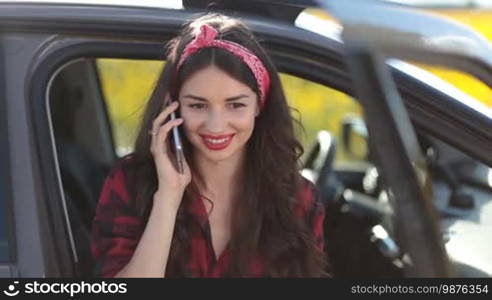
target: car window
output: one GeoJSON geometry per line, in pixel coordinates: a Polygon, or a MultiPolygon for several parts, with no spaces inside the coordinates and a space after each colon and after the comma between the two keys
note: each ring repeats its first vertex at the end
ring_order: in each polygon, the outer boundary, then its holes
{"type": "Polygon", "coordinates": [[[164,66],[164,62],[160,61],[142,60],[114,59],[97,59],[96,63],[104,99],[107,107],[109,119],[111,123],[116,155],[120,157],[132,151],[133,143],[136,137],[137,132],[140,119],[155,83],[160,72],[164,66]]]}
{"type": "Polygon", "coordinates": [[[389,59],[388,62],[394,67],[404,72],[413,76],[428,86],[441,91],[451,96],[452,101],[457,101],[489,117],[492,117],[492,90],[486,84],[475,77],[464,72],[442,66],[431,65],[412,61],[405,62],[395,59],[389,59]]]}
{"type": "MultiPolygon", "coordinates": [[[[57,73],[50,88],[49,97],[52,127],[54,131],[61,181],[71,229],[78,258],[78,267],[80,274],[89,274],[92,257],[88,247],[92,221],[103,182],[115,159],[131,152],[145,107],[165,62],[153,60],[119,59],[98,58],[78,60],[68,64],[57,73]],[[108,149],[115,157],[106,154],[108,149]]],[[[280,74],[287,100],[294,118],[300,121],[305,131],[297,131],[298,137],[304,148],[304,164],[306,155],[312,153],[319,157],[319,151],[314,151],[317,136],[322,132],[330,135],[335,140],[341,140],[343,125],[347,117],[360,117],[362,112],[356,101],[345,94],[326,86],[287,74],[280,74]]],[[[341,141],[334,154],[334,163],[355,160],[346,151],[341,141]]],[[[310,166],[313,174],[320,174],[322,165],[332,166],[333,160],[324,157],[321,164],[310,166]]],[[[335,190],[331,184],[328,191],[335,190]]],[[[335,194],[327,194],[330,199],[335,194]]],[[[361,185],[356,182],[351,185],[361,185]]]]}
{"type": "MultiPolygon", "coordinates": [[[[298,135],[305,149],[305,155],[309,154],[310,147],[313,147],[313,142],[320,131],[326,131],[330,133],[337,143],[335,158],[335,164],[339,166],[349,162],[361,160],[360,156],[351,155],[347,150],[343,143],[343,125],[348,119],[355,118],[362,118],[362,108],[353,98],[344,93],[330,87],[301,78],[286,74],[281,74],[281,79],[289,104],[294,110],[293,114],[297,117],[298,112],[302,124],[306,132],[298,135]]],[[[362,151],[365,143],[355,143],[356,151],[362,151]]]]}

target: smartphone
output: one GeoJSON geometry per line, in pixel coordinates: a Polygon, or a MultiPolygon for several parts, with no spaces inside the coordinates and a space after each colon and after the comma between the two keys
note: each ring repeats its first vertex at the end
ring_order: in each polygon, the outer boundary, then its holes
{"type": "MultiPolygon", "coordinates": [[[[176,127],[176,126],[172,128],[172,144],[171,142],[175,155],[176,159],[177,169],[179,173],[184,174],[184,155],[182,145],[182,141],[180,137],[178,127],[176,127]]],[[[171,120],[175,120],[177,118],[174,110],[170,115],[171,120]]]]}

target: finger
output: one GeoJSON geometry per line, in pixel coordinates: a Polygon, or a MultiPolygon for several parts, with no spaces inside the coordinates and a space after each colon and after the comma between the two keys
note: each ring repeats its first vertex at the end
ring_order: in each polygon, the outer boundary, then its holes
{"type": "Polygon", "coordinates": [[[169,133],[173,128],[173,127],[178,126],[183,122],[183,118],[179,118],[168,122],[163,125],[158,129],[158,133],[156,135],[156,141],[159,142],[166,139],[168,137],[169,133]]]}
{"type": "Polygon", "coordinates": [[[177,101],[173,101],[173,103],[165,108],[154,120],[152,126],[152,130],[156,132],[169,115],[179,107],[179,103],[177,101]]]}
{"type": "Polygon", "coordinates": [[[172,112],[178,107],[179,107],[179,103],[176,101],[166,107],[154,120],[152,124],[152,128],[149,132],[151,135],[151,148],[154,143],[154,142],[157,135],[162,124],[170,114],[172,112]]]}
{"type": "Polygon", "coordinates": [[[168,122],[163,125],[157,130],[157,135],[156,133],[153,137],[153,146],[154,150],[162,151],[163,149],[164,153],[167,153],[167,138],[169,134],[169,132],[173,127],[178,126],[183,122],[183,118],[179,118],[168,122]]]}
{"type": "MultiPolygon", "coordinates": [[[[172,127],[172,125],[179,120],[183,120],[180,118],[179,119],[171,120],[160,126],[156,129],[155,130],[151,130],[150,135],[151,133],[150,147],[152,151],[156,149],[159,133],[160,133],[164,130],[165,131],[169,131],[164,128],[172,127]]],[[[167,134],[164,136],[167,137],[167,134]]]]}

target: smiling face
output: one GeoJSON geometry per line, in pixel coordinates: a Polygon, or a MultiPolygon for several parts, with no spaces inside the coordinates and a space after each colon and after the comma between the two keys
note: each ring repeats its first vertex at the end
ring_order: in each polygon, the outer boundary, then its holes
{"type": "Polygon", "coordinates": [[[179,95],[181,117],[184,119],[183,125],[185,133],[188,139],[195,148],[195,156],[199,159],[205,159],[215,162],[240,158],[244,152],[245,146],[252,134],[255,122],[255,118],[259,113],[256,93],[247,85],[233,78],[223,71],[214,66],[210,66],[195,73],[183,83],[179,95]]]}

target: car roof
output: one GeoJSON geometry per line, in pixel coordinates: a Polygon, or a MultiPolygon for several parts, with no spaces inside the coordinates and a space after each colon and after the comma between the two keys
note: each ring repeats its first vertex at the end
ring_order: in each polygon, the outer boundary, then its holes
{"type": "Polygon", "coordinates": [[[78,5],[76,4],[107,6],[107,5],[116,6],[146,7],[162,8],[173,9],[179,9],[183,8],[181,0],[137,0],[139,1],[131,0],[0,0],[0,3],[11,3],[16,4],[20,3],[41,4],[71,4],[78,5]]]}

